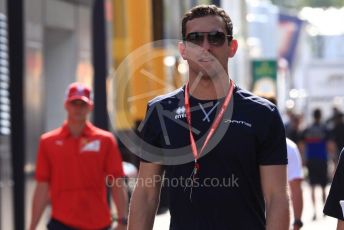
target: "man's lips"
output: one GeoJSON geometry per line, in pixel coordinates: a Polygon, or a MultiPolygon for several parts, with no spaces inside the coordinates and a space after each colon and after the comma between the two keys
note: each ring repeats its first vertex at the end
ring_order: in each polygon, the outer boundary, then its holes
{"type": "Polygon", "coordinates": [[[201,58],[197,60],[200,62],[211,62],[215,59],[211,58],[201,58]]]}

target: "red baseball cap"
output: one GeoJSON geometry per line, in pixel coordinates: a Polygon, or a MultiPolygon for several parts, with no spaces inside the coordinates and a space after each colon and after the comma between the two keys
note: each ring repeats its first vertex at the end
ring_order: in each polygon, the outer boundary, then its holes
{"type": "Polygon", "coordinates": [[[83,84],[78,82],[73,82],[75,83],[71,83],[68,87],[66,95],[66,99],[65,102],[69,102],[75,100],[81,100],[85,102],[90,105],[92,105],[91,94],[91,89],[83,84]]]}

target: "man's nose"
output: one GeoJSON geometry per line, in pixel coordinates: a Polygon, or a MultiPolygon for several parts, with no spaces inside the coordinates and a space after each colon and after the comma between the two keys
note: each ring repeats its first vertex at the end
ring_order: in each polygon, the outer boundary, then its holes
{"type": "Polygon", "coordinates": [[[205,36],[202,43],[201,42],[201,47],[205,50],[207,51],[210,50],[211,45],[210,45],[208,41],[207,36],[205,36]]]}

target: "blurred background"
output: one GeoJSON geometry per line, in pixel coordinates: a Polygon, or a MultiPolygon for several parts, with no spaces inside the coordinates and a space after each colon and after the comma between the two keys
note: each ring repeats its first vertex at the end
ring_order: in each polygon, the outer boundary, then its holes
{"type": "MultiPolygon", "coordinates": [[[[117,137],[124,133],[128,139],[145,115],[147,102],[157,95],[168,92],[184,84],[187,76],[187,65],[178,55],[177,44],[181,37],[180,32],[181,16],[193,6],[202,3],[219,5],[229,13],[234,25],[234,36],[239,42],[239,51],[229,64],[230,76],[240,87],[259,93],[275,95],[278,100],[278,105],[286,124],[297,116],[300,128],[310,125],[312,110],[321,107],[324,120],[330,120],[333,115],[344,111],[344,25],[344,0],[173,0],[16,0],[0,0],[0,224],[0,230],[23,229],[28,226],[30,214],[37,145],[40,134],[59,126],[65,118],[63,104],[66,86],[73,81],[83,82],[93,88],[96,109],[92,117],[96,125],[113,131],[117,137]]],[[[133,153],[135,148],[123,144],[119,141],[123,158],[137,166],[138,162],[133,153]]],[[[158,223],[168,223],[168,216],[158,223]]],[[[40,225],[44,230],[45,218],[40,225]]]]}

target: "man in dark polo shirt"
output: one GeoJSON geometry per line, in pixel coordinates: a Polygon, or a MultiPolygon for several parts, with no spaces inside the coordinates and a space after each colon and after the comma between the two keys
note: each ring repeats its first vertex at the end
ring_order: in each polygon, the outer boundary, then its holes
{"type": "Polygon", "coordinates": [[[149,102],[146,117],[137,130],[142,136],[141,161],[137,183],[131,200],[129,219],[129,230],[152,229],[159,198],[162,176],[165,171],[164,183],[168,190],[171,219],[170,229],[177,230],[248,229],[252,230],[256,229],[287,230],[289,226],[289,210],[286,173],[287,155],[284,128],[279,113],[274,105],[266,100],[255,96],[235,85],[228,75],[228,59],[234,56],[239,43],[233,38],[233,29],[231,20],[224,10],[214,5],[200,5],[185,14],[182,23],[182,33],[183,41],[179,45],[180,54],[189,64],[189,79],[185,86],[173,92],[158,97],[149,102]]]}

